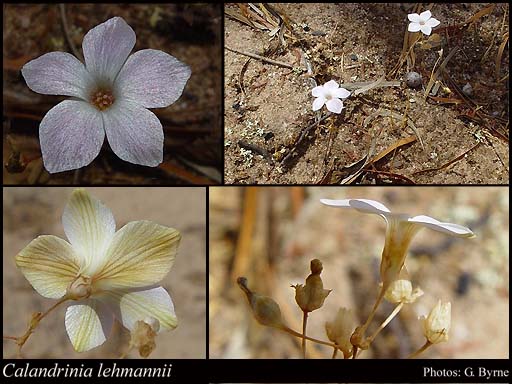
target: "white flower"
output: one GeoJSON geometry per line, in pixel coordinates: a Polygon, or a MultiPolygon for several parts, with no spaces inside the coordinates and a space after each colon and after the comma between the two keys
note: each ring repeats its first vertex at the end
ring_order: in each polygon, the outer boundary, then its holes
{"type": "Polygon", "coordinates": [[[412,284],[409,280],[401,279],[395,281],[391,283],[385,294],[385,299],[392,303],[413,303],[420,297],[425,293],[418,287],[413,290],[412,284]]]}
{"type": "Polygon", "coordinates": [[[343,108],[343,102],[339,99],[344,99],[350,96],[350,92],[343,88],[340,88],[337,82],[332,80],[320,86],[315,87],[312,91],[312,95],[316,98],[313,103],[313,111],[320,110],[325,103],[327,109],[331,112],[339,114],[343,108]]]}
{"type": "Polygon", "coordinates": [[[394,214],[385,206],[379,202],[373,200],[363,199],[353,199],[337,200],[321,199],[320,201],[326,205],[342,208],[351,208],[363,213],[372,213],[380,216],[387,222],[385,244],[383,249],[380,270],[381,278],[384,285],[384,289],[387,289],[391,283],[397,279],[404,264],[408,248],[411,241],[415,234],[421,229],[425,227],[457,237],[465,237],[470,238],[476,236],[470,229],[460,225],[449,223],[441,222],[431,217],[423,215],[416,216],[412,216],[405,214],[394,214]]]}
{"type": "Polygon", "coordinates": [[[166,107],[175,102],[181,95],[191,73],[188,66],[165,52],[149,49],[140,50],[129,56],[135,44],[136,36],[132,28],[121,17],[114,17],[90,30],[84,37],[82,45],[85,61],[85,66],[71,54],[63,52],[50,52],[24,65],[21,71],[29,89],[42,94],[71,96],[73,98],[61,102],[46,114],[40,124],[39,133],[41,150],[45,168],[51,173],[75,169],[88,165],[98,156],[106,135],[113,152],[125,161],[148,166],[156,166],[162,162],[164,137],[162,126],[156,115],[147,109],[166,107]]]}
{"type": "Polygon", "coordinates": [[[408,32],[417,32],[421,30],[422,33],[426,35],[431,35],[432,29],[440,24],[440,21],[432,17],[431,12],[427,10],[420,14],[414,13],[412,14],[408,14],[408,18],[410,22],[408,26],[408,32]]]}
{"type": "Polygon", "coordinates": [[[93,198],[83,189],[78,189],[73,192],[63,214],[63,227],[69,242],[52,235],[39,236],[23,249],[16,257],[16,264],[36,291],[44,297],[55,299],[64,298],[77,301],[67,308],[65,319],[66,330],[75,350],[79,352],[87,351],[103,343],[111,329],[114,316],[132,332],[137,322],[149,318],[163,330],[174,329],[177,325],[173,302],[165,289],[156,285],[169,271],[173,264],[181,236],[177,230],[146,221],[130,222],[118,231],[111,211],[98,200],[93,198]]]}
{"type": "Polygon", "coordinates": [[[435,344],[446,341],[448,341],[449,335],[448,336],[451,324],[451,303],[449,302],[442,304],[441,300],[439,300],[435,307],[430,312],[428,316],[422,318],[423,322],[423,329],[424,335],[430,343],[435,344]]]}

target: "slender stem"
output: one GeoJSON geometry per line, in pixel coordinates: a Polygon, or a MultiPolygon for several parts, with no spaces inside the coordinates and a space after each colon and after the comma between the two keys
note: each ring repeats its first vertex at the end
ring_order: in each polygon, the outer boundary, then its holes
{"type": "Polygon", "coordinates": [[[408,357],[410,359],[414,358],[423,352],[428,348],[433,345],[430,341],[427,340],[424,345],[415,352],[408,357]]]}
{"type": "Polygon", "coordinates": [[[383,298],[386,290],[387,290],[387,286],[383,285],[371,312],[368,318],[362,327],[363,330],[366,330],[370,324],[373,319],[378,307],[382,301],[383,298]]]}
{"type": "Polygon", "coordinates": [[[320,340],[307,336],[306,336],[287,327],[285,326],[281,326],[283,327],[276,328],[288,333],[293,336],[301,338],[305,338],[305,339],[319,344],[326,345],[332,347],[337,347],[337,345],[336,344],[320,340]]]}
{"type": "Polygon", "coordinates": [[[400,311],[404,304],[405,303],[401,302],[395,308],[392,312],[383,322],[378,328],[367,340],[368,344],[370,344],[375,338],[384,328],[400,311]]]}
{"type": "Polygon", "coordinates": [[[59,306],[59,305],[68,300],[68,297],[66,296],[62,298],[59,301],[51,307],[44,313],[40,316],[39,317],[39,321],[40,321],[45,317],[52,311],[59,306]]]}
{"type": "Polygon", "coordinates": [[[302,332],[303,336],[302,341],[302,346],[303,358],[306,359],[306,331],[308,315],[308,312],[304,311],[303,314],[303,323],[302,332]]]}
{"type": "Polygon", "coordinates": [[[13,336],[9,336],[3,335],[3,337],[4,339],[17,340],[17,337],[13,336]]]}
{"type": "Polygon", "coordinates": [[[332,359],[335,359],[337,355],[338,349],[336,348],[334,348],[332,356],[332,359]]]}
{"type": "Polygon", "coordinates": [[[295,68],[290,64],[271,59],[267,58],[263,56],[259,55],[249,52],[242,51],[226,46],[224,48],[232,52],[247,56],[256,59],[272,64],[283,67],[291,69],[295,68]]]}

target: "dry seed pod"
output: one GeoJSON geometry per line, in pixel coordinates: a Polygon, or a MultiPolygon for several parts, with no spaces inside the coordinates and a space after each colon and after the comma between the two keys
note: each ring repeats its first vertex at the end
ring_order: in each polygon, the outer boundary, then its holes
{"type": "Polygon", "coordinates": [[[440,299],[433,309],[432,309],[427,317],[423,319],[423,327],[424,335],[430,343],[435,344],[446,341],[448,341],[449,336],[448,335],[451,324],[451,303],[449,302],[443,304],[440,299]]]}
{"type": "Polygon", "coordinates": [[[392,303],[412,303],[416,301],[420,297],[425,293],[418,287],[413,290],[412,284],[409,280],[401,279],[392,282],[386,292],[385,297],[386,300],[392,303]]]}
{"type": "Polygon", "coordinates": [[[325,325],[326,333],[329,339],[336,344],[343,353],[345,358],[352,356],[353,348],[350,339],[355,326],[355,321],[353,313],[348,309],[343,307],[339,309],[335,318],[332,322],[326,322],[325,325]]]}
{"type": "Polygon", "coordinates": [[[138,349],[140,356],[146,359],[156,347],[155,338],[160,325],[157,319],[150,318],[143,321],[137,321],[134,328],[131,333],[131,339],[130,344],[138,349]]]}
{"type": "Polygon", "coordinates": [[[246,295],[254,316],[259,323],[263,325],[282,329],[286,328],[283,323],[281,313],[279,306],[272,298],[255,293],[250,290],[247,285],[247,280],[244,276],[237,279],[238,286],[243,290],[246,295]]]}
{"type": "Polygon", "coordinates": [[[325,299],[331,291],[323,289],[323,283],[320,275],[323,269],[321,261],[317,259],[313,259],[310,264],[311,274],[307,277],[305,285],[299,284],[291,286],[296,289],[295,299],[300,308],[305,312],[310,312],[322,307],[325,299]]]}

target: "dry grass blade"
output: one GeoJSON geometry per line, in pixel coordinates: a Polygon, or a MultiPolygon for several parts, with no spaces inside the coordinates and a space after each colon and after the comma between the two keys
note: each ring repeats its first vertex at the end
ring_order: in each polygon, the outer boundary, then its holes
{"type": "Polygon", "coordinates": [[[378,161],[386,156],[390,153],[402,146],[409,144],[416,141],[417,137],[413,136],[409,136],[409,137],[397,140],[397,141],[382,151],[373,158],[368,162],[368,165],[372,163],[378,162],[378,161]]]}
{"type": "Polygon", "coordinates": [[[448,63],[458,50],[460,48],[457,46],[455,47],[454,47],[443,61],[439,67],[433,72],[431,76],[428,84],[425,91],[424,98],[425,100],[429,94],[432,87],[436,81],[439,76],[439,75],[444,69],[448,63]]]}
{"type": "Polygon", "coordinates": [[[502,42],[499,47],[495,62],[496,66],[496,78],[499,79],[500,72],[501,68],[501,63],[504,50],[509,40],[509,34],[507,31],[504,36],[502,42]]]}
{"type": "Polygon", "coordinates": [[[478,147],[482,144],[479,140],[474,146],[460,155],[446,163],[439,167],[422,170],[414,172],[413,175],[416,175],[425,173],[429,172],[438,171],[446,168],[449,166],[465,157],[468,153],[472,151],[478,147]]]}
{"type": "Polygon", "coordinates": [[[474,15],[469,18],[465,23],[470,25],[475,23],[476,21],[482,17],[491,13],[492,13],[495,7],[495,4],[492,4],[484,8],[478,12],[474,15]]]}
{"type": "Polygon", "coordinates": [[[354,95],[358,95],[362,93],[364,93],[374,88],[377,88],[381,83],[385,81],[385,76],[382,76],[382,77],[375,81],[361,88],[354,91],[354,95]]]}

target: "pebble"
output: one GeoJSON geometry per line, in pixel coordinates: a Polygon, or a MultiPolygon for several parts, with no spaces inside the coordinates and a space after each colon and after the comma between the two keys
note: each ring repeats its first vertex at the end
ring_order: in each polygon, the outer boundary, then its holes
{"type": "Polygon", "coordinates": [[[408,87],[412,88],[416,88],[422,85],[422,78],[420,74],[416,72],[408,72],[405,77],[405,80],[408,87]]]}
{"type": "Polygon", "coordinates": [[[473,92],[473,89],[470,83],[468,82],[463,86],[462,91],[466,96],[472,96],[473,92]]]}
{"type": "Polygon", "coordinates": [[[352,61],[356,61],[358,60],[358,56],[356,54],[352,54],[351,53],[350,58],[352,61]]]}

